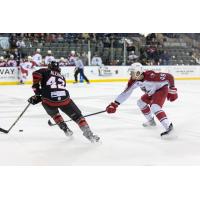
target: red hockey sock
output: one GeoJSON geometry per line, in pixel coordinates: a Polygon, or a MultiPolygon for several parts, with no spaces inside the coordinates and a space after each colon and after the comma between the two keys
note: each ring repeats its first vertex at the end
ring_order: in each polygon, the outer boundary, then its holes
{"type": "Polygon", "coordinates": [[[165,128],[166,129],[168,129],[170,122],[169,122],[167,117],[164,111],[162,110],[160,110],[156,112],[155,115],[160,122],[165,128]]]}
{"type": "Polygon", "coordinates": [[[80,128],[87,125],[88,127],[88,124],[86,120],[84,119],[86,118],[82,118],[78,120],[77,123],[78,124],[80,128]]]}
{"type": "Polygon", "coordinates": [[[149,122],[153,117],[149,106],[147,104],[145,107],[141,109],[141,111],[144,115],[149,122]]]}
{"type": "Polygon", "coordinates": [[[64,121],[63,117],[58,113],[59,114],[54,115],[53,118],[56,124],[58,124],[64,121]]]}

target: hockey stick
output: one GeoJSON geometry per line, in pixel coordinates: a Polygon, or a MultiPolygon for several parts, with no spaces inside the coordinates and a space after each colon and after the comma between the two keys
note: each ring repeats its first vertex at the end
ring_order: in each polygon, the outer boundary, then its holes
{"type": "Polygon", "coordinates": [[[18,117],[8,130],[7,130],[0,128],[0,132],[2,132],[6,134],[8,134],[10,131],[19,120],[28,108],[30,105],[30,103],[29,103],[18,117]]]}
{"type": "MultiPolygon", "coordinates": [[[[106,112],[106,110],[102,110],[104,111],[101,111],[94,113],[83,116],[84,117],[88,117],[94,115],[95,115],[106,112]]],[[[49,119],[48,122],[49,126],[53,126],[58,125],[56,123],[52,123],[49,119]]],[[[65,121],[63,122],[68,122],[73,121],[71,118],[70,120],[65,121]]]]}

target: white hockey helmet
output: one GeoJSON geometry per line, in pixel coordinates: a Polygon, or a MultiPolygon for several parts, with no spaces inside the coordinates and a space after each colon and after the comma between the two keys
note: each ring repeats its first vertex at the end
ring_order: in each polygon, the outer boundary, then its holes
{"type": "Polygon", "coordinates": [[[130,66],[129,71],[129,72],[134,74],[137,79],[144,71],[142,64],[138,62],[137,62],[135,63],[134,63],[130,66]]]}
{"type": "Polygon", "coordinates": [[[0,60],[3,61],[4,59],[3,55],[2,57],[1,55],[0,60]]]}
{"type": "Polygon", "coordinates": [[[10,59],[14,59],[14,55],[11,54],[10,57],[10,59]]]}
{"type": "Polygon", "coordinates": [[[28,56],[28,61],[32,61],[32,57],[30,56],[28,56]]]}
{"type": "Polygon", "coordinates": [[[60,61],[64,61],[64,57],[62,57],[61,56],[60,61]]]}
{"type": "Polygon", "coordinates": [[[37,50],[36,48],[36,52],[39,53],[42,51],[38,48],[37,50]]]}
{"type": "Polygon", "coordinates": [[[73,49],[71,52],[71,55],[75,55],[75,51],[73,49]]]}
{"type": "Polygon", "coordinates": [[[52,54],[52,52],[53,51],[49,50],[48,49],[47,54],[52,54]]]}

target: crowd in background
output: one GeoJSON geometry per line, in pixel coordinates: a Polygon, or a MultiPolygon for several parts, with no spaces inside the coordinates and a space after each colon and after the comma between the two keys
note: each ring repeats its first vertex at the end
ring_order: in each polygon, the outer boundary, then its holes
{"type": "MultiPolygon", "coordinates": [[[[44,47],[46,43],[58,43],[56,42],[71,44],[87,44],[89,40],[92,43],[96,44],[95,49],[91,52],[92,54],[91,61],[90,65],[129,65],[135,62],[140,62],[144,65],[171,65],[170,60],[172,57],[167,51],[163,49],[163,45],[167,40],[169,38],[178,38],[181,36],[179,34],[171,33],[166,33],[158,34],[152,33],[144,36],[143,34],[135,33],[9,33],[5,34],[0,34],[2,36],[9,37],[10,48],[4,51],[0,58],[0,65],[1,67],[10,65],[12,63],[13,66],[15,66],[15,61],[17,66],[26,59],[31,56],[34,62],[35,54],[40,54],[41,60],[38,65],[42,66],[46,66],[47,62],[45,61],[47,56],[52,56],[57,60],[64,66],[74,66],[73,62],[71,58],[74,56],[78,56],[82,59],[84,64],[88,65],[88,51],[78,52],[74,50],[62,57],[54,57],[54,52],[52,51],[50,46],[48,51],[46,51],[45,55],[40,53],[40,48],[44,47]],[[109,56],[105,57],[105,56],[99,54],[98,48],[105,49],[115,49],[120,50],[120,58],[116,57],[111,58],[110,51],[109,56]],[[37,50],[35,47],[35,51],[32,55],[28,55],[22,48],[31,48],[36,46],[37,46],[37,50]],[[144,40],[144,45],[137,44],[137,37],[140,41],[144,40]],[[125,49],[126,63],[124,63],[123,58],[124,54],[124,47],[125,49]]],[[[198,53],[194,53],[192,56],[197,63],[199,63],[198,53]]],[[[190,34],[189,37],[197,37],[196,35],[190,34]]]]}

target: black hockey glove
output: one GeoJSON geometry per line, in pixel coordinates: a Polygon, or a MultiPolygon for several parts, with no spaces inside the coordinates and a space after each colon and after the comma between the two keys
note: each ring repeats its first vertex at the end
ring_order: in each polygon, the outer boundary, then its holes
{"type": "Polygon", "coordinates": [[[41,96],[37,95],[35,95],[33,96],[28,99],[28,102],[32,104],[33,105],[34,105],[42,101],[41,96]]]}

